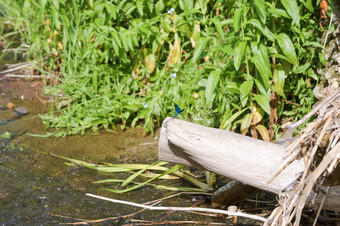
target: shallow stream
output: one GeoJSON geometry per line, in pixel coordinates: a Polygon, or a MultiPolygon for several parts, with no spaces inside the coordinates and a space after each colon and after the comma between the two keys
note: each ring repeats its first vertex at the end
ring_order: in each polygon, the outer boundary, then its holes
{"type": "MultiPolygon", "coordinates": [[[[0,225],[19,225],[53,224],[83,222],[87,220],[96,220],[92,223],[109,224],[145,224],[149,221],[167,222],[177,220],[203,221],[207,222],[211,221],[212,217],[198,216],[193,214],[144,211],[127,218],[119,218],[121,216],[137,212],[138,208],[111,203],[85,196],[85,192],[112,198],[141,203],[164,197],[171,194],[170,192],[157,190],[151,187],[146,187],[124,194],[117,194],[101,190],[102,185],[91,183],[97,180],[117,177],[81,167],[66,165],[64,160],[51,155],[51,153],[67,157],[95,163],[99,162],[122,163],[154,163],[157,159],[158,137],[144,136],[141,128],[122,130],[117,129],[115,133],[100,131],[98,135],[72,136],[59,139],[34,137],[29,134],[45,134],[44,126],[37,114],[49,111],[48,107],[36,102],[34,95],[30,95],[36,81],[11,80],[9,81],[1,81],[0,88],[0,130],[0,135],[7,131],[13,135],[11,139],[0,138],[0,225]],[[15,115],[13,111],[3,108],[10,102],[18,106],[24,106],[30,113],[15,120],[7,120],[15,115]]],[[[191,196],[182,196],[163,203],[161,205],[176,206],[190,206],[194,204],[190,202],[191,196]]],[[[213,218],[213,222],[223,222],[222,219],[213,218]]],[[[127,174],[120,174],[118,178],[127,178],[127,174]]]]}

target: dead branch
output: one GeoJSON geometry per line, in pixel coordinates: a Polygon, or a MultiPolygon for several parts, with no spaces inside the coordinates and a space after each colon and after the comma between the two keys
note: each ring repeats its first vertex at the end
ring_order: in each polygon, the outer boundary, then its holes
{"type": "Polygon", "coordinates": [[[99,196],[88,193],[85,195],[88,196],[99,199],[112,202],[114,203],[118,203],[126,205],[136,206],[137,207],[151,210],[172,211],[189,211],[206,212],[217,213],[232,216],[236,216],[253,219],[256,220],[265,222],[267,220],[266,218],[255,215],[248,214],[240,212],[235,212],[227,211],[219,209],[204,208],[194,207],[157,207],[140,204],[135,203],[121,200],[106,198],[108,197],[99,196]]]}

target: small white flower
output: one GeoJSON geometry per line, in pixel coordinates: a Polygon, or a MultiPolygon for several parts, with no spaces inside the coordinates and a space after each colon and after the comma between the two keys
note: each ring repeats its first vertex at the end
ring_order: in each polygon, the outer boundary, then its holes
{"type": "Polygon", "coordinates": [[[176,73],[172,73],[169,75],[175,78],[177,77],[177,74],[176,73]]]}
{"type": "Polygon", "coordinates": [[[144,108],[147,108],[148,106],[147,102],[146,104],[145,102],[145,100],[142,105],[143,105],[144,108]]]}
{"type": "Polygon", "coordinates": [[[172,13],[176,10],[174,8],[170,8],[172,9],[168,10],[168,14],[174,14],[172,13]]]}

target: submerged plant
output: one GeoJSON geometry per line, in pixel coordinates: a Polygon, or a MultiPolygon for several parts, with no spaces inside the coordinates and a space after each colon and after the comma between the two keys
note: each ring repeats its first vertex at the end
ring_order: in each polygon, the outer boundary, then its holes
{"type": "Polygon", "coordinates": [[[102,189],[117,193],[125,193],[139,188],[145,185],[152,186],[159,189],[169,190],[176,191],[187,191],[204,192],[212,190],[208,185],[200,181],[195,178],[190,174],[186,172],[181,170],[184,166],[178,164],[170,168],[164,166],[168,162],[158,161],[150,165],[144,164],[112,164],[108,163],[102,164],[95,164],[82,161],[52,154],[52,155],[63,159],[69,161],[68,165],[72,165],[74,164],[78,165],[105,173],[119,173],[124,172],[133,174],[124,180],[120,179],[106,179],[94,182],[100,184],[107,184],[120,183],[120,187],[125,189],[116,189],[104,188],[102,189]],[[196,187],[182,187],[157,184],[160,182],[153,182],[157,179],[174,180],[182,178],[195,186],[196,187]],[[135,181],[138,177],[149,178],[143,182],[137,182],[135,181]],[[127,185],[134,184],[131,186],[127,185]]]}

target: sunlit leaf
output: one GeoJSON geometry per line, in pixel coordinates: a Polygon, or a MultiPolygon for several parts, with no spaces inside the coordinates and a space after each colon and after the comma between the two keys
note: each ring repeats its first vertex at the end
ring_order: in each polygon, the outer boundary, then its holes
{"type": "Polygon", "coordinates": [[[270,14],[272,14],[280,16],[287,18],[291,18],[290,17],[286,11],[285,10],[273,7],[269,2],[268,5],[271,6],[267,9],[270,14]]]}
{"type": "Polygon", "coordinates": [[[150,72],[151,74],[154,71],[156,62],[155,57],[155,55],[151,53],[152,54],[148,54],[145,58],[145,61],[146,65],[150,72]]]}
{"type": "Polygon", "coordinates": [[[282,5],[284,6],[286,10],[289,15],[293,20],[296,25],[300,25],[300,19],[299,8],[296,0],[281,0],[282,5]]]}
{"type": "Polygon", "coordinates": [[[318,81],[318,77],[314,71],[312,70],[314,69],[309,68],[307,72],[307,75],[317,81],[318,81]]]}
{"type": "Polygon", "coordinates": [[[255,65],[259,72],[263,83],[262,83],[265,89],[267,90],[269,86],[269,79],[271,76],[271,71],[270,67],[267,66],[269,65],[266,65],[261,55],[256,55],[251,58],[251,60],[255,65]]]}
{"type": "Polygon", "coordinates": [[[239,8],[234,11],[234,15],[232,19],[233,19],[233,23],[235,31],[238,31],[240,26],[242,11],[242,8],[239,8]]]}
{"type": "Polygon", "coordinates": [[[297,65],[298,65],[298,61],[295,50],[294,46],[289,36],[284,33],[281,33],[275,36],[275,37],[282,51],[292,64],[297,65]]]}
{"type": "Polygon", "coordinates": [[[148,166],[143,169],[142,169],[137,172],[133,174],[125,180],[124,181],[121,185],[121,187],[125,187],[132,181],[141,174],[152,167],[152,166],[156,166],[160,164],[162,162],[158,161],[148,166]]]}
{"type": "Polygon", "coordinates": [[[260,18],[261,18],[262,23],[265,24],[266,20],[266,11],[265,4],[264,0],[254,0],[255,5],[260,18]]]}
{"type": "Polygon", "coordinates": [[[243,109],[242,110],[237,112],[230,117],[227,118],[226,116],[223,121],[222,120],[221,124],[220,128],[222,129],[225,129],[238,117],[245,111],[249,109],[248,107],[243,109]]]}
{"type": "Polygon", "coordinates": [[[212,71],[209,75],[206,86],[206,90],[205,95],[207,103],[207,106],[210,108],[213,102],[215,95],[215,90],[220,78],[221,71],[219,70],[214,70],[216,71],[212,71]]]}
{"type": "Polygon", "coordinates": [[[242,41],[240,42],[239,42],[235,48],[234,62],[234,66],[236,70],[239,70],[240,65],[242,61],[243,55],[244,57],[247,42],[246,41],[242,41]]]}
{"type": "Polygon", "coordinates": [[[251,80],[247,81],[246,81],[241,84],[240,88],[241,96],[240,94],[241,104],[243,106],[245,106],[246,103],[248,98],[245,98],[250,94],[252,87],[253,89],[253,81],[251,80]]]}
{"type": "Polygon", "coordinates": [[[125,189],[119,190],[111,190],[112,192],[119,193],[125,193],[136,189],[142,186],[147,184],[152,181],[164,175],[172,173],[179,170],[180,169],[184,167],[185,166],[179,165],[175,165],[175,166],[168,170],[158,176],[154,178],[152,178],[144,182],[140,183],[136,185],[125,189]]]}
{"type": "Polygon", "coordinates": [[[181,43],[177,33],[175,35],[175,39],[174,44],[171,50],[169,58],[169,64],[176,64],[180,61],[181,53],[181,43]]]}
{"type": "Polygon", "coordinates": [[[259,123],[263,118],[264,111],[260,108],[253,105],[251,107],[252,120],[252,124],[255,125],[259,123]]]}
{"type": "Polygon", "coordinates": [[[263,35],[265,35],[269,40],[273,41],[274,39],[274,35],[265,25],[260,23],[261,22],[256,19],[251,19],[246,23],[251,24],[261,31],[263,35]]]}
{"type": "Polygon", "coordinates": [[[275,85],[276,85],[282,89],[283,90],[284,88],[286,76],[285,73],[281,64],[279,64],[275,65],[275,66],[273,78],[275,85]]]}
{"type": "Polygon", "coordinates": [[[193,48],[195,48],[197,42],[199,41],[200,37],[200,23],[199,21],[195,21],[194,24],[192,33],[191,38],[191,43],[193,48]]]}
{"type": "Polygon", "coordinates": [[[244,136],[246,134],[251,124],[252,115],[250,114],[246,114],[244,118],[242,119],[241,128],[241,132],[244,136]]]}
{"type": "Polygon", "coordinates": [[[207,43],[209,39],[207,38],[205,38],[201,37],[198,42],[195,48],[192,59],[192,63],[196,62],[199,58],[201,55],[201,54],[205,48],[207,43]]]}
{"type": "Polygon", "coordinates": [[[259,94],[255,96],[254,99],[267,114],[270,115],[270,99],[266,97],[266,96],[262,94],[259,94]]]}
{"type": "Polygon", "coordinates": [[[263,139],[263,140],[268,142],[270,141],[269,138],[269,133],[267,129],[262,125],[258,125],[255,127],[256,129],[260,134],[263,139]]]}

